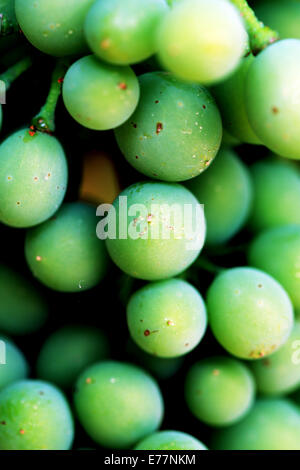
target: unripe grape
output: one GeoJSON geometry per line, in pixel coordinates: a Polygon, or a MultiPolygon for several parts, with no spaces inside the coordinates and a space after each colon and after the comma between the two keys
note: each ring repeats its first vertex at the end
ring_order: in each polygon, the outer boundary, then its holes
{"type": "Polygon", "coordinates": [[[207,450],[206,446],[201,442],[197,439],[190,435],[186,433],[175,431],[160,431],[148,436],[140,442],[135,448],[135,450],[207,450]]]}
{"type": "Polygon", "coordinates": [[[0,336],[0,389],[2,389],[11,383],[18,381],[27,377],[29,371],[29,367],[27,362],[23,354],[19,348],[13,343],[5,337],[0,336]]]}

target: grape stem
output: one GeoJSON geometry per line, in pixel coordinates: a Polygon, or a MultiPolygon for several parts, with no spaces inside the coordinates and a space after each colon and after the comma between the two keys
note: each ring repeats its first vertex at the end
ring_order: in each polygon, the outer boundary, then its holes
{"type": "Polygon", "coordinates": [[[8,90],[13,82],[21,75],[31,67],[32,63],[32,59],[28,56],[26,56],[4,72],[4,73],[0,75],[0,80],[5,83],[5,89],[8,90]]]}
{"type": "Polygon", "coordinates": [[[250,47],[253,54],[255,55],[257,54],[266,47],[276,41],[279,37],[278,33],[267,26],[265,26],[262,22],[258,20],[253,10],[249,6],[247,0],[230,0],[231,2],[239,11],[244,20],[247,31],[249,36],[250,42],[250,47]]]}
{"type": "Polygon", "coordinates": [[[218,274],[224,271],[226,269],[222,267],[216,265],[206,258],[202,256],[201,256],[195,261],[194,265],[195,267],[200,268],[204,270],[214,274],[218,274]]]}
{"type": "Polygon", "coordinates": [[[17,22],[9,18],[5,15],[2,13],[0,13],[0,36],[7,36],[14,33],[19,31],[19,26],[17,22]]]}
{"type": "Polygon", "coordinates": [[[63,80],[69,65],[68,61],[65,59],[59,59],[57,62],[52,75],[50,89],[45,103],[42,107],[38,114],[32,119],[31,128],[35,131],[45,132],[52,134],[55,130],[55,115],[57,103],[61,93],[63,80]]]}

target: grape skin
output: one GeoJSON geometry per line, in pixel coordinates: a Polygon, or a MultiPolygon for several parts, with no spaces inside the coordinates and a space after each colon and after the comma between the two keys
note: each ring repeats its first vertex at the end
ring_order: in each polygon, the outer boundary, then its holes
{"type": "Polygon", "coordinates": [[[115,135],[119,146],[127,161],[140,172],[154,179],[175,182],[187,180],[198,175],[207,169],[215,157],[219,149],[222,137],[222,124],[219,112],[213,99],[206,89],[198,85],[184,83],[176,78],[172,74],[161,72],[150,72],[139,77],[141,96],[138,107],[129,120],[115,130],[115,135]]]}
{"type": "Polygon", "coordinates": [[[186,433],[175,431],[170,431],[160,431],[148,436],[139,443],[135,448],[135,450],[207,450],[206,446],[201,442],[197,439],[190,435],[186,433]]]}
{"type": "Polygon", "coordinates": [[[69,406],[63,394],[54,386],[46,382],[35,380],[26,380],[22,381],[18,381],[4,388],[0,393],[0,450],[69,450],[72,444],[74,432],[73,420],[69,406]]]}
{"type": "Polygon", "coordinates": [[[209,288],[207,296],[208,319],[213,333],[222,346],[233,355],[248,360],[258,359],[271,354],[287,341],[293,326],[293,308],[287,293],[277,281],[267,274],[260,270],[248,267],[241,267],[225,270],[217,276],[209,288]]]}
{"type": "Polygon", "coordinates": [[[0,336],[0,341],[5,343],[5,354],[6,364],[0,364],[0,390],[2,389],[11,383],[24,379],[28,376],[29,371],[29,367],[27,362],[23,354],[19,348],[12,342],[5,337],[0,336]]]}
{"type": "Polygon", "coordinates": [[[188,372],[185,383],[185,393],[186,401],[192,413],[200,420],[211,426],[227,426],[236,422],[243,418],[244,415],[248,413],[253,404],[255,395],[255,383],[252,375],[248,368],[241,362],[228,357],[212,357],[198,362],[191,367],[188,372]]]}
{"type": "Polygon", "coordinates": [[[133,340],[145,351],[156,356],[168,358],[180,356],[188,353],[198,345],[204,335],[207,323],[206,308],[202,297],[194,287],[185,281],[178,279],[173,279],[149,284],[135,292],[129,301],[127,308],[127,320],[130,333],[133,340]]]}
{"type": "Polygon", "coordinates": [[[73,118],[83,126],[95,130],[106,130],[115,128],[125,122],[131,115],[134,111],[138,103],[139,97],[139,84],[135,74],[131,68],[127,66],[115,66],[101,62],[94,55],[89,55],[78,60],[70,67],[64,79],[63,86],[63,98],[65,106],[73,118]]]}
{"type": "Polygon", "coordinates": [[[90,367],[81,374],[77,382],[74,399],[76,411],[80,421],[86,431],[94,441],[101,445],[109,448],[122,449],[132,447],[135,443],[156,430],[160,425],[163,415],[164,406],[160,390],[154,379],[140,368],[130,364],[112,361],[104,361],[90,367]]]}
{"type": "Polygon", "coordinates": [[[104,61],[118,65],[127,65],[136,63],[146,59],[156,52],[157,45],[155,39],[156,32],[160,22],[168,10],[165,0],[111,0],[108,2],[101,0],[97,0],[90,9],[86,18],[84,30],[87,41],[92,52],[104,61]]]}

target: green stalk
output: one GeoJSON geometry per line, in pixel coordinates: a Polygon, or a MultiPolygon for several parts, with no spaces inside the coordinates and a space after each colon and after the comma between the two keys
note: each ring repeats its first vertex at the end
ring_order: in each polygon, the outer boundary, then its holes
{"type": "Polygon", "coordinates": [[[8,69],[2,74],[0,76],[0,80],[5,83],[5,87],[7,91],[8,90],[13,82],[23,73],[31,67],[32,63],[32,59],[28,56],[26,57],[25,57],[19,61],[14,65],[8,69]]]}

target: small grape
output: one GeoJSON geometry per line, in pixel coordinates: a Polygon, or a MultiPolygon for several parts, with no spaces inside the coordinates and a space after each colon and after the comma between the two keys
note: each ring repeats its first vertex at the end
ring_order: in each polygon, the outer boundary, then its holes
{"type": "Polygon", "coordinates": [[[260,399],[242,421],[230,427],[216,433],[213,442],[212,448],[222,450],[300,450],[299,434],[300,432],[300,409],[289,400],[281,399],[260,399]]]}
{"type": "Polygon", "coordinates": [[[254,190],[254,197],[251,215],[248,222],[251,229],[255,232],[278,226],[290,224],[300,224],[300,174],[298,168],[288,161],[271,159],[266,159],[258,162],[250,167],[254,190]]]}
{"type": "Polygon", "coordinates": [[[149,284],[135,292],[128,303],[127,312],[127,320],[130,333],[133,340],[145,351],[156,356],[169,358],[183,355],[189,352],[197,346],[204,335],[207,323],[206,308],[203,299],[197,290],[191,285],[185,281],[178,279],[172,279],[170,280],[162,281],[149,284]]]}
{"type": "Polygon", "coordinates": [[[0,330],[13,335],[25,335],[38,330],[46,321],[48,313],[48,308],[46,303],[43,298],[33,285],[28,280],[4,265],[0,265],[0,330]]]}
{"type": "Polygon", "coordinates": [[[83,203],[69,203],[62,206],[54,218],[35,228],[28,230],[25,243],[25,254],[27,262],[35,277],[49,288],[64,292],[77,292],[92,288],[104,278],[107,270],[107,257],[104,242],[98,239],[95,232],[97,220],[94,207],[83,203]]]}
{"type": "Polygon", "coordinates": [[[105,361],[90,367],[82,373],[77,382],[75,393],[75,406],[80,421],[86,431],[94,441],[105,447],[121,449],[130,447],[143,438],[157,429],[160,425],[163,414],[163,400],[158,386],[151,376],[136,366],[124,363],[109,361],[105,361]]]}
{"type": "Polygon", "coordinates": [[[23,354],[17,346],[5,337],[0,336],[0,389],[2,389],[11,383],[18,381],[27,377],[29,371],[29,367],[25,358],[23,354]]]}
{"type": "Polygon", "coordinates": [[[56,138],[45,133],[38,132],[31,136],[26,128],[16,132],[1,143],[0,150],[0,164],[1,168],[0,179],[0,222],[15,227],[30,227],[38,224],[50,218],[57,210],[61,204],[65,195],[68,178],[68,170],[64,150],[56,138]]]}
{"type": "Polygon", "coordinates": [[[258,359],[273,353],[286,342],[291,332],[293,324],[293,310],[291,302],[286,292],[280,284],[267,274],[257,269],[246,267],[227,269],[216,277],[208,291],[207,302],[209,323],[216,338],[225,349],[235,356],[246,359],[258,359]]]}
{"type": "Polygon", "coordinates": [[[186,400],[191,412],[200,420],[211,426],[226,426],[240,420],[249,410],[253,404],[255,393],[255,382],[249,370],[243,363],[231,358],[225,357],[212,357],[198,362],[192,366],[187,375],[185,386],[185,392],[186,400]]]}
{"type": "Polygon", "coordinates": [[[299,95],[300,79],[300,39],[285,39],[271,45],[258,54],[248,70],[245,89],[245,103],[249,122],[255,133],[262,143],[281,156],[293,159],[300,159],[300,135],[299,131],[300,121],[299,95]]]}
{"type": "Polygon", "coordinates": [[[36,380],[26,380],[16,382],[6,387],[0,391],[0,450],[69,450],[72,444],[74,431],[73,426],[73,420],[69,406],[63,394],[55,387],[45,382],[36,380]]]}
{"type": "Polygon", "coordinates": [[[254,56],[251,54],[242,60],[240,64],[231,76],[211,89],[211,91],[216,100],[221,113],[223,124],[229,133],[240,141],[240,142],[252,144],[262,144],[255,134],[249,123],[248,117],[246,112],[244,95],[245,91],[245,83],[249,67],[254,60],[254,56]]]}
{"type": "Polygon", "coordinates": [[[175,4],[163,20],[158,31],[158,56],[165,68],[169,70],[182,79],[205,84],[210,84],[220,81],[230,74],[237,67],[246,47],[247,41],[247,36],[242,19],[238,11],[226,0],[186,0],[175,4]]]}
{"type": "Polygon", "coordinates": [[[300,250],[300,225],[287,225],[285,226],[272,228],[264,231],[255,237],[250,246],[248,256],[249,264],[265,271],[279,281],[288,293],[296,310],[296,314],[300,312],[300,268],[299,264],[300,250]]]}
{"type": "Polygon", "coordinates": [[[157,29],[162,19],[168,10],[165,0],[111,0],[107,2],[103,0],[97,0],[90,9],[85,21],[85,35],[90,48],[100,59],[118,65],[126,65],[136,63],[146,59],[156,52],[156,44],[155,37],[157,29]]]}
{"type": "Polygon", "coordinates": [[[139,77],[141,92],[141,98],[138,106],[131,118],[120,127],[115,130],[115,135],[119,146],[127,161],[140,172],[152,178],[172,182],[183,181],[195,177],[207,169],[219,150],[222,137],[222,125],[219,112],[213,99],[207,90],[199,85],[189,84],[182,82],[169,73],[161,72],[150,72],[139,77]]]}
{"type": "Polygon", "coordinates": [[[90,129],[97,130],[105,130],[112,129],[122,124],[129,118],[136,108],[139,98],[139,85],[136,76],[131,68],[127,66],[115,66],[100,62],[94,55],[89,55],[78,60],[70,67],[64,79],[63,86],[63,100],[68,111],[74,119],[82,125],[90,129]]]}
{"type": "Polygon", "coordinates": [[[293,329],[286,343],[270,357],[255,362],[251,364],[254,375],[256,380],[258,391],[263,394],[268,395],[280,395],[292,392],[300,386],[300,367],[299,354],[300,340],[300,325],[299,321],[296,321],[293,329]]]}
{"type": "Polygon", "coordinates": [[[135,450],[207,450],[206,446],[201,442],[197,439],[190,435],[182,432],[176,431],[160,431],[148,436],[140,442],[135,448],[135,450]]]}
{"type": "Polygon", "coordinates": [[[37,364],[37,374],[39,378],[53,383],[63,388],[71,387],[81,372],[90,365],[98,361],[107,357],[109,349],[108,342],[102,331],[96,329],[83,326],[70,326],[58,330],[48,337],[44,343],[38,357],[37,364]]]}
{"type": "Polygon", "coordinates": [[[83,53],[87,48],[83,32],[83,25],[85,17],[94,1],[95,0],[62,0],[50,0],[15,0],[15,7],[17,19],[21,29],[28,40],[38,49],[47,54],[59,57],[83,53]]]}
{"type": "Polygon", "coordinates": [[[212,245],[224,244],[240,231],[246,222],[251,209],[253,193],[252,183],[248,169],[233,151],[227,148],[222,148],[217,156],[210,169],[205,173],[193,179],[187,183],[187,187],[197,198],[200,203],[204,205],[204,210],[207,226],[207,236],[206,240],[207,244],[212,245]]]}
{"type": "Polygon", "coordinates": [[[106,241],[109,254],[118,267],[131,276],[146,280],[160,280],[172,277],[177,275],[189,267],[195,261],[203,246],[206,232],[203,210],[196,199],[190,191],[178,184],[155,182],[136,183],[124,190],[115,201],[111,213],[111,218],[116,219],[116,229],[106,241]],[[126,214],[125,199],[127,207],[134,209],[120,227],[119,219],[126,214]],[[188,208],[188,219],[183,227],[184,218],[183,213],[188,208]],[[120,232],[126,229],[125,236],[120,232]]]}

